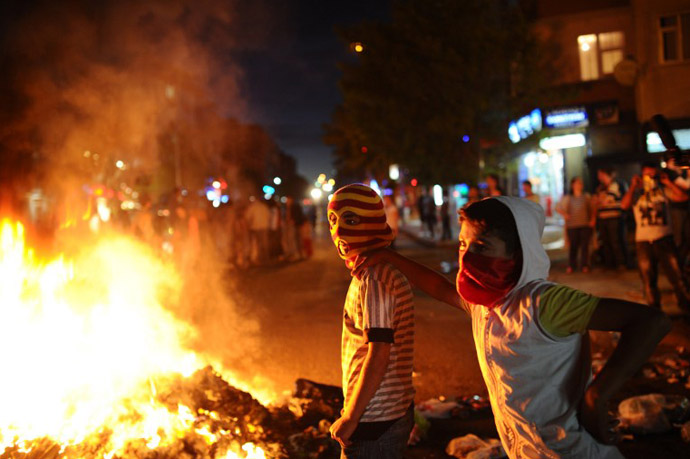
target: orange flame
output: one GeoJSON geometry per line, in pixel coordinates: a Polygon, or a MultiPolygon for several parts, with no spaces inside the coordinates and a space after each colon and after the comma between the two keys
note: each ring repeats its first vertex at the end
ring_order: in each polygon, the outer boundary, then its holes
{"type": "MultiPolygon", "coordinates": [[[[207,364],[209,360],[184,347],[184,343],[195,334],[190,326],[176,319],[162,304],[166,298],[174,298],[179,291],[180,278],[173,268],[162,263],[144,246],[122,236],[104,237],[87,253],[70,260],[62,256],[46,262],[37,259],[33,251],[25,246],[23,225],[4,219],[0,225],[0,366],[4,373],[0,385],[0,450],[14,445],[30,451],[33,440],[47,437],[64,446],[79,444],[107,428],[109,433],[106,459],[116,456],[131,440],[144,441],[151,450],[166,445],[195,428],[195,415],[187,406],[179,405],[176,413],[155,401],[155,377],[172,373],[188,375],[207,364]],[[132,408],[138,415],[132,417],[132,408]]],[[[239,457],[264,458],[264,450],[251,444],[245,444],[241,452],[223,451],[219,456],[227,459],[239,457]]],[[[217,434],[196,427],[196,433],[211,445],[217,441],[217,434]]]]}

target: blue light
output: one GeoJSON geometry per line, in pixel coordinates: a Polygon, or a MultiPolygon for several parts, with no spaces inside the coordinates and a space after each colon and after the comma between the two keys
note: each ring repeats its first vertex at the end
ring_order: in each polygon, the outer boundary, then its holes
{"type": "Polygon", "coordinates": [[[224,203],[224,204],[229,202],[229,196],[227,195],[223,195],[221,198],[221,202],[224,203]]]}
{"type": "Polygon", "coordinates": [[[467,184],[465,183],[463,183],[458,186],[458,190],[461,196],[464,196],[468,194],[469,188],[467,184]]]}
{"type": "Polygon", "coordinates": [[[521,139],[518,129],[516,121],[512,121],[509,125],[508,131],[508,135],[511,141],[511,142],[516,143],[520,141],[521,139]]]}
{"type": "Polygon", "coordinates": [[[264,195],[265,194],[271,194],[271,195],[275,193],[275,188],[269,185],[265,185],[263,188],[264,195]]]}
{"type": "Polygon", "coordinates": [[[542,117],[541,110],[537,108],[532,111],[530,115],[530,119],[533,132],[537,132],[541,131],[542,127],[542,117]]]}
{"type": "Polygon", "coordinates": [[[469,135],[463,135],[462,139],[464,143],[468,143],[470,139],[469,135]]]}
{"type": "Polygon", "coordinates": [[[549,127],[556,128],[568,127],[587,126],[589,122],[586,109],[583,107],[575,107],[571,108],[568,108],[550,111],[545,117],[544,124],[549,127]]]}
{"type": "Polygon", "coordinates": [[[209,201],[212,201],[216,199],[217,195],[217,194],[215,190],[207,190],[206,192],[206,196],[209,201]]]}

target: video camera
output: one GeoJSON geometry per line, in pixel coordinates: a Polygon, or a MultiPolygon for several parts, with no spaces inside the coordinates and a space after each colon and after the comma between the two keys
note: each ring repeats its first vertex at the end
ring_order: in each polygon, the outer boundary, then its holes
{"type": "Polygon", "coordinates": [[[678,146],[672,131],[665,117],[660,114],[652,115],[650,122],[652,127],[658,134],[666,150],[664,154],[664,160],[667,161],[672,158],[676,165],[683,169],[690,169],[690,150],[681,150],[678,146]]]}

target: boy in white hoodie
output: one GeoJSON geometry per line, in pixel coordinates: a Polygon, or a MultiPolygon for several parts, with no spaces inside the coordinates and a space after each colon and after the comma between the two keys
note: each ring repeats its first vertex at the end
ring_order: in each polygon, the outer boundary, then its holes
{"type": "Polygon", "coordinates": [[[501,196],[482,200],[461,211],[462,228],[459,239],[459,270],[455,286],[438,273],[391,251],[382,250],[364,260],[358,260],[353,274],[358,275],[360,267],[384,261],[393,264],[412,282],[432,296],[470,314],[477,356],[488,391],[500,438],[509,458],[622,458],[614,444],[617,440],[612,428],[616,423],[608,417],[607,405],[611,397],[646,360],[670,328],[670,321],[659,310],[623,300],[595,297],[573,289],[547,281],[550,261],[541,244],[544,221],[544,210],[535,203],[521,199],[501,196]],[[588,330],[605,330],[622,332],[618,346],[596,378],[592,382],[588,330]]]}

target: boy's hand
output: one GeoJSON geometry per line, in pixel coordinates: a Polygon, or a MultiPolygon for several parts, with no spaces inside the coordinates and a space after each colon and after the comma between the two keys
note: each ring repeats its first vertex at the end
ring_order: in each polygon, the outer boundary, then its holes
{"type": "Polygon", "coordinates": [[[367,267],[382,263],[386,261],[386,257],[389,249],[384,248],[371,251],[358,255],[351,270],[351,275],[361,280],[362,273],[367,267]]]}
{"type": "Polygon", "coordinates": [[[619,440],[619,435],[615,428],[620,422],[607,412],[607,402],[597,395],[596,391],[591,386],[585,393],[584,397],[580,405],[579,414],[579,420],[582,426],[599,442],[605,444],[616,444],[619,440]]]}
{"type": "Polygon", "coordinates": [[[354,432],[358,424],[358,422],[346,416],[342,416],[331,425],[330,430],[331,437],[341,445],[342,449],[351,444],[350,438],[354,432]]]}

